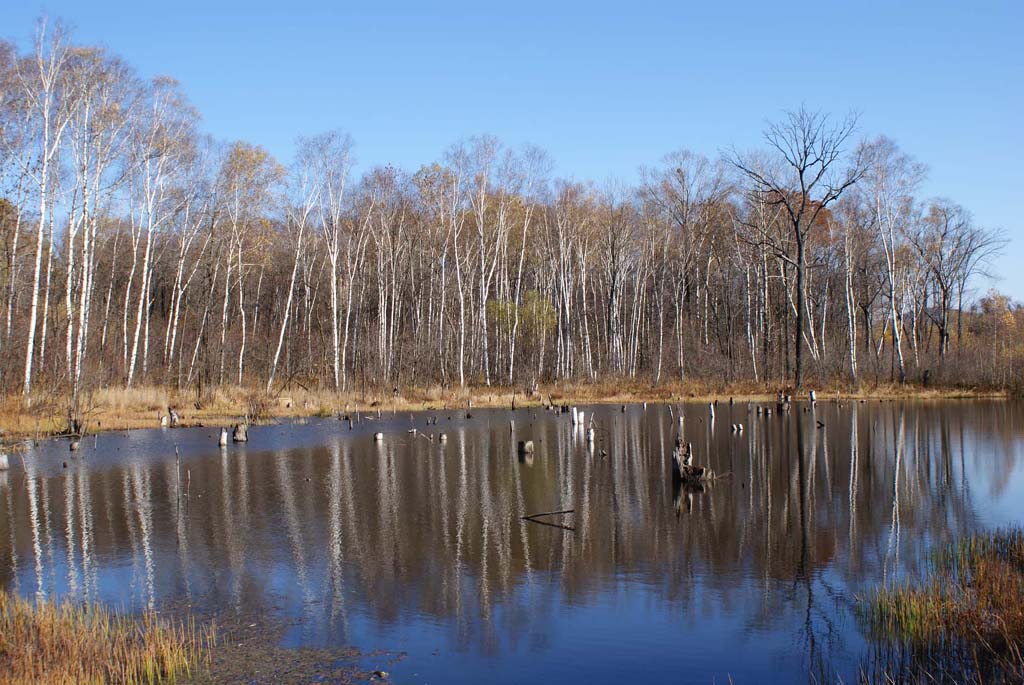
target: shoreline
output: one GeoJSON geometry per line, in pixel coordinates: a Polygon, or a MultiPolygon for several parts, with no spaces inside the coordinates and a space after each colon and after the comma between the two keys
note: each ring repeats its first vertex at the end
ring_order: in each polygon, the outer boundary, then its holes
{"type": "MultiPolygon", "coordinates": [[[[445,390],[439,386],[403,388],[396,394],[384,390],[339,392],[283,391],[269,396],[258,390],[236,386],[219,388],[199,400],[194,391],[148,386],[129,389],[108,389],[92,392],[83,401],[81,434],[161,427],[161,419],[171,406],[180,416],[179,427],[228,426],[242,422],[261,423],[292,419],[334,416],[351,412],[386,411],[428,411],[467,407],[471,401],[474,408],[518,408],[542,406],[546,404],[690,403],[720,401],[749,402],[774,402],[781,387],[749,383],[718,387],[697,383],[665,383],[656,385],[611,380],[602,382],[542,385],[533,395],[508,386],[478,386],[445,390]]],[[[36,400],[35,406],[26,406],[19,395],[0,400],[0,442],[9,443],[21,440],[67,437],[67,401],[62,399],[36,400]]],[[[802,401],[813,387],[819,401],[858,400],[914,400],[1011,399],[1014,394],[1004,391],[888,385],[855,388],[807,386],[797,394],[790,391],[795,401],[802,401]]]]}

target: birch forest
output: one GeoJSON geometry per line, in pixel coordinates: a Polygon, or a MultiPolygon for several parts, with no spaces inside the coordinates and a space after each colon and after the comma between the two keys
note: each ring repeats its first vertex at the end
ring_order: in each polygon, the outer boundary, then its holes
{"type": "MultiPolygon", "coordinates": [[[[1020,378],[1024,354],[1017,342],[1024,319],[1016,305],[990,288],[989,264],[1006,243],[999,229],[977,225],[968,207],[921,193],[928,169],[890,138],[864,135],[855,118],[800,107],[767,123],[758,149],[736,149],[726,140],[713,158],[680,149],[640,170],[624,169],[633,185],[600,184],[557,178],[553,161],[540,148],[509,146],[491,136],[468,137],[414,170],[357,163],[354,140],[339,130],[299,137],[290,161],[276,160],[256,142],[212,140],[178,82],[164,76],[147,81],[106,48],[81,45],[59,24],[41,22],[33,45],[0,44],[0,391],[6,395],[77,397],[98,387],[150,385],[201,390],[231,384],[274,394],[295,386],[331,392],[371,388],[497,386],[530,390],[542,383],[608,380],[784,387],[878,383],[1006,388],[1020,378]]],[[[665,141],[667,151],[687,141],[665,141]]]]}

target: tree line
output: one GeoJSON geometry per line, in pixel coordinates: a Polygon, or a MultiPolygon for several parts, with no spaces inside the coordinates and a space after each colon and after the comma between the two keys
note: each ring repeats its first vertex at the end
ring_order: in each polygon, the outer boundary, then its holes
{"type": "Polygon", "coordinates": [[[144,79],[106,48],[78,45],[61,25],[42,21],[28,50],[0,42],[0,390],[6,393],[62,392],[76,399],[83,390],[117,384],[209,388],[232,383],[276,391],[290,385],[340,391],[372,386],[501,384],[531,389],[541,382],[622,377],[655,383],[693,380],[799,386],[808,382],[921,382],[1005,385],[1019,375],[1021,355],[1005,334],[1024,323],[1016,306],[1000,295],[974,297],[988,265],[1006,243],[1001,232],[977,225],[967,209],[948,199],[920,197],[925,167],[888,138],[858,139],[856,116],[840,119],[801,107],[766,127],[761,150],[725,150],[717,160],[681,150],[642,170],[632,187],[607,187],[553,177],[550,158],[536,147],[510,148],[491,136],[467,138],[415,171],[380,165],[355,175],[352,138],[338,130],[300,139],[287,168],[253,142],[217,142],[201,132],[199,115],[171,78],[144,79]]]}

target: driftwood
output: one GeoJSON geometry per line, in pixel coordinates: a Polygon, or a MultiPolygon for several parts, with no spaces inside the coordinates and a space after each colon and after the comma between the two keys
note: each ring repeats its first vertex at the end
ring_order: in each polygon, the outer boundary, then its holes
{"type": "Polygon", "coordinates": [[[574,513],[574,509],[563,510],[548,512],[543,512],[522,516],[521,519],[530,522],[571,531],[576,531],[575,527],[559,523],[556,523],[540,520],[540,517],[555,516],[574,513]]]}

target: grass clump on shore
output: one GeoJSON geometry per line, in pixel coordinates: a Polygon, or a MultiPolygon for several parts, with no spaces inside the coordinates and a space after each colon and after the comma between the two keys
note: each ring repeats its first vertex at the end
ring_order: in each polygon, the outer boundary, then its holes
{"type": "Polygon", "coordinates": [[[199,628],[191,620],[184,623],[162,619],[150,611],[136,618],[118,615],[98,606],[71,603],[34,602],[11,596],[0,589],[0,685],[47,683],[55,685],[85,683],[119,683],[132,684],[171,683],[197,677],[209,662],[209,649],[215,640],[212,628],[199,628]]]}
{"type": "Polygon", "coordinates": [[[883,644],[875,664],[892,682],[990,682],[994,679],[1024,680],[1024,658],[1020,652],[1024,640],[1024,530],[1017,528],[973,535],[938,551],[929,564],[926,576],[922,581],[876,590],[862,606],[863,616],[873,636],[883,644]]]}

